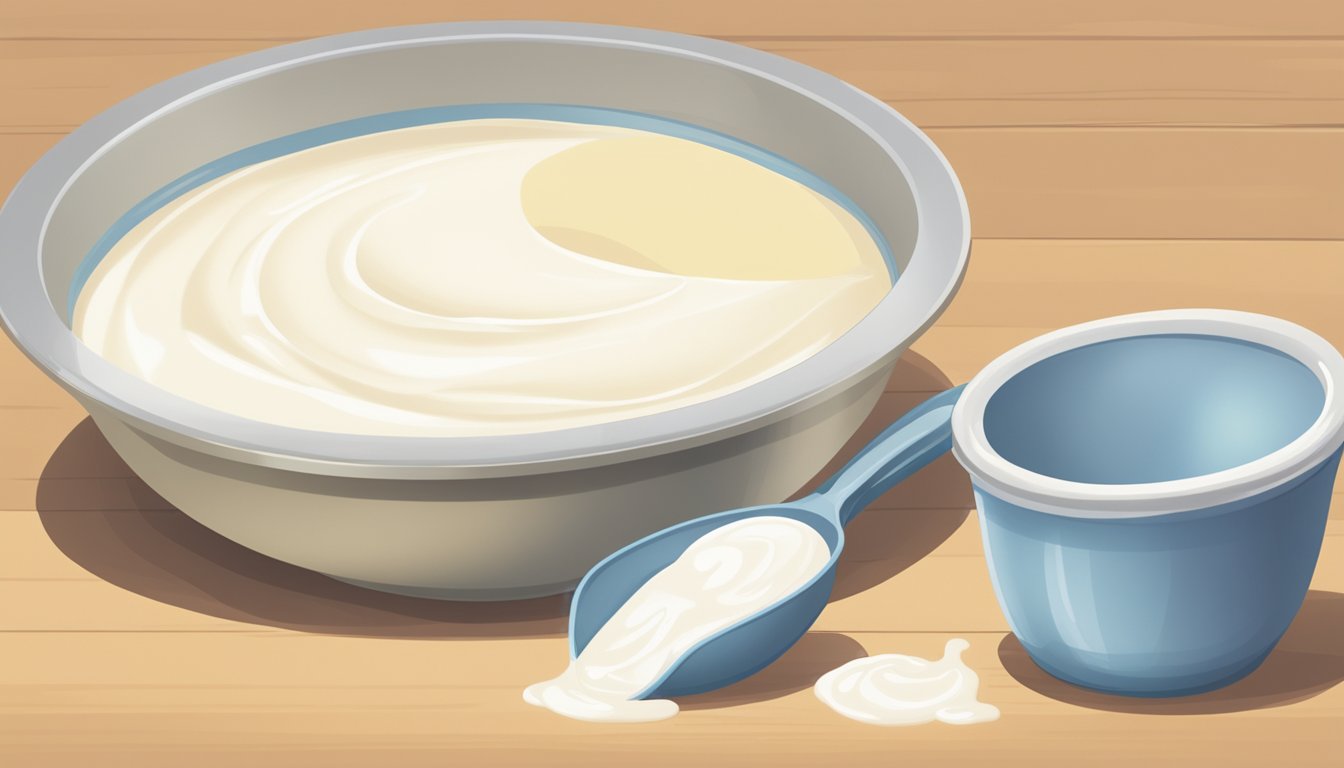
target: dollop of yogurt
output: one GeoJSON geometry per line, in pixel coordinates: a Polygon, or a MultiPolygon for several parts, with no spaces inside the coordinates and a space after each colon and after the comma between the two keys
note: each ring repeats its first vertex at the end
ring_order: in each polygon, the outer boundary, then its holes
{"type": "Polygon", "coordinates": [[[900,654],[884,654],[854,660],[822,676],[815,685],[814,691],[818,698],[840,714],[862,722],[890,726],[924,724],[935,720],[956,725],[970,724],[997,720],[1000,712],[996,707],[976,700],[980,679],[961,659],[961,653],[969,647],[969,642],[959,638],[947,641],[943,658],[936,661],[900,654]]]}
{"type": "Polygon", "coordinates": [[[679,706],[671,700],[639,698],[697,643],[791,594],[821,572],[830,558],[829,546],[812,527],[791,518],[769,516],[744,519],[719,527],[697,539],[677,560],[653,576],[618,609],[559,677],[527,687],[523,695],[526,702],[578,720],[639,722],[665,719],[676,715],[679,706]]]}

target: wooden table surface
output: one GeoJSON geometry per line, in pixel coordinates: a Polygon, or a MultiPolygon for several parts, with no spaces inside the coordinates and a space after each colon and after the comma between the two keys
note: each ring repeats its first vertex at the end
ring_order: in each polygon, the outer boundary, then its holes
{"type": "MultiPolygon", "coordinates": [[[[610,726],[572,722],[522,704],[519,690],[564,665],[565,599],[490,606],[434,603],[362,592],[252,554],[187,521],[129,474],[72,401],[5,341],[0,352],[0,765],[677,765],[1108,764],[1339,765],[1344,744],[1344,502],[1338,490],[1313,588],[1287,637],[1258,673],[1224,691],[1180,700],[1126,700],[1072,689],[1036,671],[1010,636],[990,590],[966,476],[950,459],[939,460],[856,522],[833,601],[800,645],[763,674],[722,692],[684,700],[681,716],[655,724],[610,726]],[[932,656],[954,635],[971,641],[968,661],[982,676],[982,697],[1003,710],[998,723],[881,729],[846,721],[819,704],[809,688],[819,674],[863,653],[902,652],[932,656]]],[[[1335,0],[1063,3],[948,0],[941,2],[634,2],[630,0],[369,2],[8,0],[0,9],[0,192],[77,123],[156,81],[212,61],[302,37],[384,25],[478,18],[560,18],[650,26],[719,37],[792,57],[847,79],[905,112],[943,148],[966,185],[977,238],[969,274],[951,309],[912,349],[860,440],[929,392],[966,379],[997,354],[1046,330],[1110,314],[1176,306],[1218,306],[1271,313],[1309,326],[1344,347],[1344,5],[1335,0]]]]}

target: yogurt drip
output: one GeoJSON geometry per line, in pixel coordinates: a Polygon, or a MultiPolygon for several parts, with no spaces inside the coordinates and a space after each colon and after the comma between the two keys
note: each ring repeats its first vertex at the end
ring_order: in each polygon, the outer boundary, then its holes
{"type": "Polygon", "coordinates": [[[952,639],[947,642],[943,659],[936,661],[905,655],[887,654],[854,660],[822,676],[815,685],[816,696],[837,712],[852,719],[879,725],[915,725],[935,721],[960,725],[998,720],[999,710],[995,707],[976,700],[979,678],[961,659],[961,653],[970,646],[964,639],[952,639]]]}
{"type": "Polygon", "coordinates": [[[817,575],[829,561],[831,551],[823,538],[810,526],[788,517],[751,517],[715,529],[696,540],[677,560],[656,574],[622,605],[559,677],[528,687],[523,695],[527,702],[578,720],[639,722],[665,719],[676,715],[679,706],[671,700],[642,700],[638,698],[693,647],[701,641],[790,595],[817,575]]]}

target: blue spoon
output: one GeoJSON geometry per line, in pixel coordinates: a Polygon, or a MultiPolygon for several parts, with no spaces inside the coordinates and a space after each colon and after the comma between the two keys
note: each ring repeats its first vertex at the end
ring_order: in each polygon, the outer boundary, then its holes
{"type": "Polygon", "coordinates": [[[959,386],[926,400],[885,430],[815,492],[797,501],[752,507],[709,515],[656,532],[613,553],[595,566],[578,585],[571,607],[569,636],[571,657],[577,657],[609,618],[652,576],[675,561],[694,541],[717,527],[749,517],[783,516],[809,524],[824,538],[831,556],[822,571],[794,593],[696,644],[635,699],[666,698],[701,693],[734,683],[764,668],[795,644],[817,619],[832,590],[837,562],[844,545],[843,527],[879,496],[951,448],[950,416],[963,387],[959,386]]]}

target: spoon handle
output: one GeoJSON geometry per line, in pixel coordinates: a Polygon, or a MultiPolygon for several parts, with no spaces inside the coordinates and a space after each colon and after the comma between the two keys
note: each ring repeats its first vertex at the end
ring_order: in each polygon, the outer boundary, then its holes
{"type": "Polygon", "coordinates": [[[965,386],[961,385],[934,396],[914,408],[887,428],[816,491],[832,503],[838,511],[840,525],[845,525],[863,509],[888,490],[950,449],[952,440],[950,421],[953,408],[965,386]]]}

